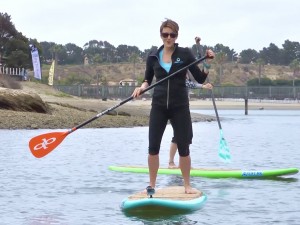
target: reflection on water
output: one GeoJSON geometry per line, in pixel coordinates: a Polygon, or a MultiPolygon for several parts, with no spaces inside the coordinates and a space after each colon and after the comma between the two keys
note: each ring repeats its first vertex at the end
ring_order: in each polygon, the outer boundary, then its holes
{"type": "MultiPolygon", "coordinates": [[[[168,217],[154,218],[142,218],[125,215],[120,209],[120,202],[129,195],[145,188],[148,184],[148,174],[121,173],[108,170],[109,165],[147,165],[147,142],[148,130],[146,126],[136,128],[80,129],[70,135],[52,152],[44,158],[37,159],[32,156],[28,148],[28,142],[31,137],[54,130],[0,130],[0,140],[2,147],[0,153],[0,205],[1,225],[22,224],[62,224],[75,225],[90,224],[208,224],[214,225],[243,224],[248,225],[283,224],[296,225],[300,222],[299,211],[300,193],[299,174],[287,177],[268,179],[213,179],[197,177],[192,177],[191,181],[193,186],[201,190],[209,197],[203,208],[193,213],[168,217]]],[[[194,138],[191,147],[192,166],[196,168],[238,168],[246,170],[255,170],[294,167],[300,167],[300,157],[298,150],[300,143],[299,134],[300,116],[298,111],[273,111],[261,110],[257,112],[250,111],[248,116],[244,116],[242,111],[223,110],[219,112],[225,137],[233,158],[231,164],[225,164],[218,159],[219,130],[216,122],[194,123],[194,138]]],[[[160,156],[160,162],[162,166],[167,166],[168,162],[169,146],[172,135],[172,129],[168,125],[163,139],[160,156]]],[[[159,175],[157,181],[157,187],[175,185],[183,185],[181,176],[159,175]]],[[[206,111],[208,115],[214,111],[206,111]]]]}
{"type": "Polygon", "coordinates": [[[174,215],[170,216],[166,215],[167,216],[148,215],[134,215],[136,216],[126,214],[124,215],[128,217],[132,220],[130,221],[142,222],[142,224],[149,225],[167,225],[171,224],[182,225],[188,225],[197,224],[198,222],[197,220],[195,221],[188,219],[187,216],[183,215],[174,215]]]}
{"type": "Polygon", "coordinates": [[[154,211],[143,211],[145,210],[137,211],[130,211],[124,212],[124,216],[125,215],[130,218],[135,219],[141,219],[145,221],[152,222],[158,222],[164,220],[170,220],[174,221],[175,220],[179,221],[188,220],[185,215],[186,214],[191,214],[194,212],[186,211],[177,211],[173,210],[161,209],[162,210],[154,211]]]}

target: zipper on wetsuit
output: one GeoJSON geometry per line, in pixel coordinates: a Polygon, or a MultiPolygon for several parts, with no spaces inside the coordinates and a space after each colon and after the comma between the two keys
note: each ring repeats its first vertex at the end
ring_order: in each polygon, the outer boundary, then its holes
{"type": "MultiPolygon", "coordinates": [[[[168,78],[167,83],[168,81],[167,89],[167,93],[166,106],[168,110],[169,102],[169,88],[170,84],[169,81],[170,82],[168,78]]],[[[151,55],[157,58],[158,62],[159,62],[160,59],[159,58],[157,55],[151,55]]],[[[172,63],[171,68],[173,64],[174,63],[172,63]]],[[[161,64],[160,66],[163,68],[161,64]]],[[[169,75],[169,73],[166,74],[169,75]]]]}
{"type": "Polygon", "coordinates": [[[167,92],[167,108],[168,110],[169,102],[169,91],[170,81],[168,78],[167,92]]]}

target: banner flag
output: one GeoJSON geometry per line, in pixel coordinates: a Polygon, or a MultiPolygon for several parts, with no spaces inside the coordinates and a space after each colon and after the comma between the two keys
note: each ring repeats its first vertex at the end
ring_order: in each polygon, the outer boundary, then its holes
{"type": "Polygon", "coordinates": [[[50,66],[48,81],[48,85],[53,85],[54,74],[55,70],[55,60],[53,60],[51,67],[50,66]]]}
{"type": "Polygon", "coordinates": [[[30,45],[31,50],[32,60],[34,72],[34,77],[37,79],[41,80],[41,69],[39,55],[38,50],[34,45],[30,45]]]}

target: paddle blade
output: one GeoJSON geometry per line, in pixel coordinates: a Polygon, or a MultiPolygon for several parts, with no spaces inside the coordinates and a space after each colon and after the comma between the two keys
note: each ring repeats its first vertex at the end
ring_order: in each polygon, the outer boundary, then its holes
{"type": "Polygon", "coordinates": [[[223,133],[221,129],[220,141],[219,145],[219,149],[218,154],[221,160],[225,162],[230,162],[231,160],[230,150],[229,149],[225,139],[223,136],[223,133]]]}
{"type": "Polygon", "coordinates": [[[35,157],[39,158],[43,157],[49,153],[57,147],[64,139],[70,132],[68,131],[66,132],[53,132],[40,135],[37,136],[33,138],[29,141],[29,147],[31,151],[31,152],[35,157]]]}

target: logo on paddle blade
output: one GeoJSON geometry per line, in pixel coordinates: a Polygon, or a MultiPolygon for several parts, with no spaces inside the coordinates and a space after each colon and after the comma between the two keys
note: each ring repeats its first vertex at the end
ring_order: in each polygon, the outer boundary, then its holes
{"type": "Polygon", "coordinates": [[[42,140],[43,142],[38,144],[34,146],[33,150],[38,151],[36,150],[44,149],[44,150],[48,148],[47,146],[55,142],[57,140],[55,139],[57,138],[53,137],[48,139],[44,138],[42,140]]]}

